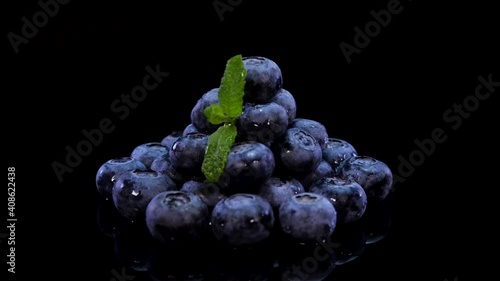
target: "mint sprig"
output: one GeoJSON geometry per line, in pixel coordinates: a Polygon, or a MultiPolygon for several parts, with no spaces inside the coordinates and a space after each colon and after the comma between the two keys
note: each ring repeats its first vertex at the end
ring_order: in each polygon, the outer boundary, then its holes
{"type": "Polygon", "coordinates": [[[217,130],[208,137],[208,143],[202,167],[202,171],[209,182],[217,182],[224,169],[228,155],[237,135],[237,129],[234,123],[236,119],[240,116],[243,110],[243,100],[246,72],[241,55],[235,55],[227,61],[225,69],[218,92],[219,104],[214,104],[204,109],[204,113],[210,123],[217,125],[222,124],[217,130]]]}

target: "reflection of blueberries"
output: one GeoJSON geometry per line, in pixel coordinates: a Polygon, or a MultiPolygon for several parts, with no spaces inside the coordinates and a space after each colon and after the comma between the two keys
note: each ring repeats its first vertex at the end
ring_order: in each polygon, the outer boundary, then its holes
{"type": "Polygon", "coordinates": [[[334,138],[329,138],[322,152],[323,159],[327,161],[332,167],[335,171],[340,164],[347,159],[357,155],[357,152],[353,145],[342,139],[334,138]]]}
{"type": "Polygon", "coordinates": [[[320,146],[314,137],[304,130],[297,128],[288,128],[284,134],[273,142],[271,146],[276,158],[276,163],[279,167],[280,173],[297,177],[298,176],[304,176],[316,169],[322,160],[322,151],[320,146]]]}
{"type": "Polygon", "coordinates": [[[361,220],[367,237],[366,244],[373,244],[378,242],[385,238],[389,234],[392,224],[392,210],[389,202],[385,200],[384,201],[371,203],[367,207],[367,209],[361,220]]]}
{"type": "Polygon", "coordinates": [[[223,187],[223,192],[227,194],[244,193],[242,192],[256,193],[257,187],[273,175],[275,164],[274,156],[269,147],[262,143],[254,141],[244,141],[242,142],[238,142],[233,145],[228,155],[227,160],[223,174],[220,176],[219,181],[220,186],[223,187]]]}
{"type": "Polygon", "coordinates": [[[191,134],[184,135],[178,138],[173,144],[169,152],[169,160],[171,164],[177,171],[186,176],[198,176],[202,174],[202,170],[201,169],[204,158],[205,152],[208,142],[208,137],[206,134],[198,133],[189,133],[191,134]]]}
{"type": "Polygon", "coordinates": [[[336,261],[336,265],[342,265],[350,262],[356,259],[361,256],[365,249],[365,245],[367,238],[363,227],[360,223],[356,222],[357,223],[348,224],[340,226],[336,229],[331,238],[332,243],[335,245],[336,261]]]}
{"type": "Polygon", "coordinates": [[[275,256],[268,246],[269,245],[261,245],[264,247],[237,248],[223,247],[219,250],[218,259],[214,264],[212,274],[214,278],[210,280],[225,281],[240,281],[244,280],[251,281],[255,281],[274,280],[271,278],[273,273],[275,260],[275,256]]]}
{"type": "Polygon", "coordinates": [[[342,224],[349,223],[359,220],[363,215],[367,206],[367,197],[365,191],[357,182],[337,177],[326,177],[314,183],[311,187],[310,192],[325,196],[334,206],[337,212],[337,221],[342,224]]]}
{"type": "Polygon", "coordinates": [[[180,191],[166,191],[155,196],[148,205],[146,211],[146,223],[149,230],[153,237],[163,243],[191,241],[199,241],[205,238],[209,224],[209,212],[207,207],[199,197],[192,193],[180,191]]]}
{"type": "Polygon", "coordinates": [[[96,175],[96,183],[97,189],[101,196],[106,198],[111,199],[112,195],[112,190],[114,183],[119,175],[121,175],[123,172],[135,170],[147,170],[146,166],[138,160],[130,157],[122,157],[120,158],[111,159],[102,164],[98,171],[96,175]]]}
{"type": "Polygon", "coordinates": [[[181,188],[181,191],[194,193],[199,196],[201,200],[205,203],[211,211],[215,205],[220,201],[226,197],[221,191],[220,186],[216,183],[209,182],[208,180],[189,180],[184,183],[181,188]]]}
{"type": "Polygon", "coordinates": [[[279,271],[281,276],[281,280],[294,281],[319,281],[324,280],[329,277],[334,270],[336,265],[336,252],[330,247],[332,246],[324,243],[317,243],[315,244],[308,244],[304,245],[296,244],[289,246],[282,252],[278,253],[279,257],[279,271]]]}
{"type": "Polygon", "coordinates": [[[116,259],[121,265],[136,271],[147,271],[147,265],[151,249],[153,244],[153,240],[148,231],[144,223],[133,223],[129,222],[122,225],[119,235],[116,236],[114,240],[114,251],[116,259]]]}
{"type": "Polygon", "coordinates": [[[326,197],[313,193],[305,192],[300,194],[292,196],[286,201],[282,203],[279,212],[279,219],[283,232],[298,241],[316,241],[325,239],[332,234],[336,226],[337,218],[337,214],[335,208],[326,197]]]}
{"type": "Polygon", "coordinates": [[[114,204],[120,214],[130,220],[143,219],[148,204],[152,198],[161,192],[169,190],[176,190],[177,186],[167,175],[161,174],[151,170],[143,171],[135,170],[121,174],[115,182],[112,192],[114,204]]]}
{"type": "Polygon", "coordinates": [[[97,222],[98,226],[102,233],[110,237],[114,238],[119,234],[120,226],[124,221],[123,216],[119,213],[111,200],[102,200],[99,204],[97,208],[97,222]]]}
{"type": "Polygon", "coordinates": [[[389,167],[383,162],[368,156],[354,156],[343,162],[341,166],[339,166],[339,175],[340,177],[352,180],[360,184],[365,191],[369,201],[376,202],[385,199],[388,195],[392,187],[393,176],[389,167]]]}
{"type": "Polygon", "coordinates": [[[211,215],[211,226],[216,238],[226,244],[235,246],[256,244],[265,240],[270,236],[274,225],[274,214],[270,203],[260,196],[253,194],[238,193],[230,196],[218,202],[214,208],[211,215]]]}
{"type": "Polygon", "coordinates": [[[208,270],[209,270],[210,263],[213,258],[211,255],[215,250],[204,244],[182,244],[182,246],[175,244],[154,244],[150,253],[147,267],[149,276],[154,281],[197,281],[206,280],[208,270]]]}
{"type": "Polygon", "coordinates": [[[295,118],[291,124],[288,125],[291,127],[298,128],[303,130],[307,132],[313,136],[319,144],[322,150],[323,149],[324,149],[329,138],[328,133],[325,126],[321,123],[315,120],[304,118],[295,118]]]}
{"type": "Polygon", "coordinates": [[[168,148],[159,142],[149,142],[136,146],[131,153],[131,157],[140,161],[148,168],[150,168],[151,164],[157,157],[161,155],[169,152],[168,148]]]}

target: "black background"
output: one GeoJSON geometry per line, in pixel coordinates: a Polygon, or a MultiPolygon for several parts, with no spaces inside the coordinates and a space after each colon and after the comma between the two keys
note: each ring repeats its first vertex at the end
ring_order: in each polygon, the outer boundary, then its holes
{"type": "MultiPolygon", "coordinates": [[[[372,18],[369,11],[385,9],[389,1],[337,1],[333,3],[294,1],[243,1],[220,19],[211,1],[161,1],[107,2],[73,1],[61,6],[59,12],[15,53],[6,35],[10,32],[21,34],[24,15],[29,19],[41,8],[36,1],[25,1],[2,9],[4,42],[3,103],[5,167],[16,166],[16,277],[33,275],[37,278],[111,280],[113,268],[120,272],[113,250],[113,241],[101,232],[96,221],[96,210],[99,200],[95,186],[95,174],[100,165],[109,159],[128,155],[137,144],[160,140],[170,132],[183,129],[189,122],[190,109],[203,93],[218,85],[227,59],[236,54],[265,56],[274,60],[282,69],[284,85],[296,98],[298,115],[325,123],[331,137],[342,138],[352,143],[360,154],[372,156],[387,163],[396,175],[401,156],[405,158],[417,148],[414,141],[430,138],[434,128],[443,128],[448,138],[402,183],[398,183],[392,196],[393,211],[391,233],[382,241],[374,245],[355,261],[334,271],[330,280],[425,280],[480,279],[486,271],[494,270],[485,254],[494,251],[496,234],[493,230],[496,200],[495,161],[498,125],[496,111],[498,88],[454,130],[443,118],[444,112],[475,93],[479,75],[500,81],[498,53],[498,17],[492,5],[466,3],[440,4],[422,1],[400,1],[403,8],[379,34],[348,63],[338,45],[343,42],[353,45],[354,27],[363,28],[372,18]],[[65,164],[66,146],[74,148],[83,140],[82,130],[97,129],[102,118],[110,118],[116,127],[60,182],[50,165],[55,161],[65,164]],[[148,65],[154,67],[171,74],[122,120],[110,108],[111,102],[141,83],[148,65]]],[[[4,239],[0,245],[3,262],[8,250],[4,239]]],[[[138,274],[134,280],[151,280],[138,274]]]]}

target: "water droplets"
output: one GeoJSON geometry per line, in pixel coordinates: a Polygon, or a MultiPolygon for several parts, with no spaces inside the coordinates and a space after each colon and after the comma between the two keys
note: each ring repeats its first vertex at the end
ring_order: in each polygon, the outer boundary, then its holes
{"type": "Polygon", "coordinates": [[[136,190],[132,190],[131,195],[134,196],[138,196],[142,193],[141,192],[136,190]]]}

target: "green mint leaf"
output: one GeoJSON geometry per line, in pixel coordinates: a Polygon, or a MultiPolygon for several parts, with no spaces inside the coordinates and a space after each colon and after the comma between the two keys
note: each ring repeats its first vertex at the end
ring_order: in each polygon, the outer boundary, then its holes
{"type": "Polygon", "coordinates": [[[235,119],[241,115],[243,108],[243,100],[246,71],[241,54],[231,57],[227,62],[226,66],[219,89],[218,96],[220,105],[225,115],[230,119],[235,119]]]}
{"type": "Polygon", "coordinates": [[[208,145],[205,153],[204,160],[202,164],[202,171],[208,181],[213,182],[217,182],[220,176],[223,172],[226,164],[228,155],[237,135],[237,131],[236,126],[231,123],[227,123],[220,127],[208,137],[208,145]]]}
{"type": "Polygon", "coordinates": [[[204,113],[210,123],[217,125],[227,121],[227,118],[223,111],[222,107],[216,104],[212,104],[204,109],[204,113]]]}

